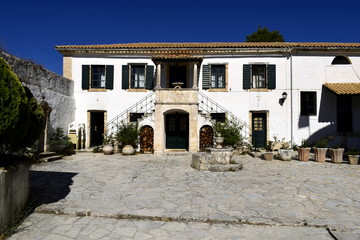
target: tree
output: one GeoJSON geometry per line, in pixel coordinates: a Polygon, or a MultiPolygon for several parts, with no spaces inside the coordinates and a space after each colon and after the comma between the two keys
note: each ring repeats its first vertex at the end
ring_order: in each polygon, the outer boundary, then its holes
{"type": "Polygon", "coordinates": [[[246,42],[285,42],[284,38],[283,37],[279,32],[278,30],[275,30],[271,32],[266,27],[262,28],[259,25],[257,32],[255,32],[252,34],[246,36],[246,42]]]}
{"type": "Polygon", "coordinates": [[[41,107],[38,105],[36,100],[31,93],[29,89],[23,87],[17,76],[12,70],[11,68],[4,59],[0,58],[0,153],[9,153],[32,145],[39,136],[42,128],[44,113],[41,107]]]}

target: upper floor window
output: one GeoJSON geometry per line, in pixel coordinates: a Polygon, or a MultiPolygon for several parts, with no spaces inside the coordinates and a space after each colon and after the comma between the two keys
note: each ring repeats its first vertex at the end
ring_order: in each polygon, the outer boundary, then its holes
{"type": "Polygon", "coordinates": [[[331,64],[333,65],[344,64],[351,64],[350,60],[347,57],[343,56],[336,56],[333,60],[331,64]]]}
{"type": "Polygon", "coordinates": [[[112,65],[82,65],[82,89],[113,89],[113,80],[114,66],[112,65]]]}
{"type": "Polygon", "coordinates": [[[227,69],[225,64],[214,64],[210,65],[204,65],[202,66],[203,70],[202,75],[203,89],[210,89],[208,88],[215,89],[225,89],[226,87],[226,73],[227,69]]]}
{"type": "Polygon", "coordinates": [[[154,79],[154,66],[149,65],[145,64],[129,64],[127,65],[123,65],[122,68],[122,89],[153,89],[154,79]]]}
{"type": "Polygon", "coordinates": [[[316,114],[316,92],[307,92],[303,91],[300,96],[301,100],[301,111],[300,115],[303,116],[317,115],[316,114]]]}
{"type": "Polygon", "coordinates": [[[276,87],[276,65],[268,64],[244,64],[243,67],[243,89],[275,89],[276,87]]]}

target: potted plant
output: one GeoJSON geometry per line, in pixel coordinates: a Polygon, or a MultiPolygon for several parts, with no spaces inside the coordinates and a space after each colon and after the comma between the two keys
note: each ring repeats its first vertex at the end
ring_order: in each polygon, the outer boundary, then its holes
{"type": "Polygon", "coordinates": [[[327,139],[323,138],[321,138],[316,142],[314,143],[315,161],[318,162],[325,162],[326,155],[328,143],[327,139]]]}
{"type": "Polygon", "coordinates": [[[341,148],[337,145],[336,145],[331,148],[329,148],[330,153],[331,157],[331,162],[334,163],[342,163],[343,159],[344,148],[341,148]]]}
{"type": "Polygon", "coordinates": [[[300,146],[298,147],[299,159],[301,161],[308,161],[309,159],[309,154],[311,149],[308,144],[308,141],[304,139],[303,139],[300,146]]]}
{"type": "Polygon", "coordinates": [[[122,125],[118,126],[118,130],[116,134],[116,139],[119,143],[120,147],[121,150],[122,148],[122,153],[125,155],[130,155],[135,153],[135,148],[137,147],[138,141],[139,132],[138,125],[134,123],[130,123],[126,124],[122,123],[120,124],[122,125]]]}
{"type": "Polygon", "coordinates": [[[281,148],[279,150],[279,159],[285,161],[290,161],[292,157],[292,154],[293,150],[289,148],[289,143],[287,142],[283,142],[281,148]]]}
{"type": "Polygon", "coordinates": [[[274,155],[273,150],[274,146],[274,142],[270,140],[266,142],[266,144],[265,148],[267,151],[268,152],[264,152],[264,156],[265,160],[269,161],[273,160],[274,155]]]}
{"type": "Polygon", "coordinates": [[[107,155],[113,154],[114,152],[113,142],[113,138],[112,134],[104,134],[103,137],[103,149],[102,149],[104,154],[107,155]]]}
{"type": "Polygon", "coordinates": [[[346,156],[347,155],[349,159],[349,163],[353,165],[357,165],[359,161],[360,155],[360,150],[356,148],[354,148],[350,149],[350,150],[346,152],[346,156]]]}

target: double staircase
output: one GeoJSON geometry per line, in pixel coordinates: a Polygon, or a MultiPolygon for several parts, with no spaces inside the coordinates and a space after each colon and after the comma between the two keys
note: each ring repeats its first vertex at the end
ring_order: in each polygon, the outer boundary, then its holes
{"type": "MultiPolygon", "coordinates": [[[[116,132],[118,128],[121,124],[126,124],[130,122],[130,114],[137,113],[142,115],[142,117],[138,119],[138,122],[144,121],[150,118],[154,118],[155,106],[155,92],[151,92],[151,93],[124,111],[108,122],[105,126],[106,132],[108,135],[116,132]]],[[[226,118],[228,121],[237,125],[241,128],[240,131],[242,135],[245,139],[249,138],[251,131],[249,125],[245,122],[204,94],[198,90],[198,108],[200,116],[205,118],[210,121],[211,117],[211,113],[225,113],[226,118]]]]}

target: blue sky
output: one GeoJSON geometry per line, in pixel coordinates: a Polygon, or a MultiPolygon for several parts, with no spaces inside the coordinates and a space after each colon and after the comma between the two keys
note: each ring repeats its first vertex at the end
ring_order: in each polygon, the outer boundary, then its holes
{"type": "Polygon", "coordinates": [[[33,61],[58,74],[62,74],[62,56],[54,49],[54,45],[80,44],[102,44],[140,42],[241,42],[245,41],[246,36],[256,31],[259,25],[274,30],[279,30],[287,42],[360,42],[359,18],[360,0],[344,0],[335,4],[330,1],[319,0],[285,1],[243,1],[228,0],[216,1],[176,0],[130,1],[114,0],[58,1],[44,0],[22,1],[13,0],[2,2],[0,6],[2,21],[0,21],[0,47],[6,51],[16,56],[33,61]]]}

